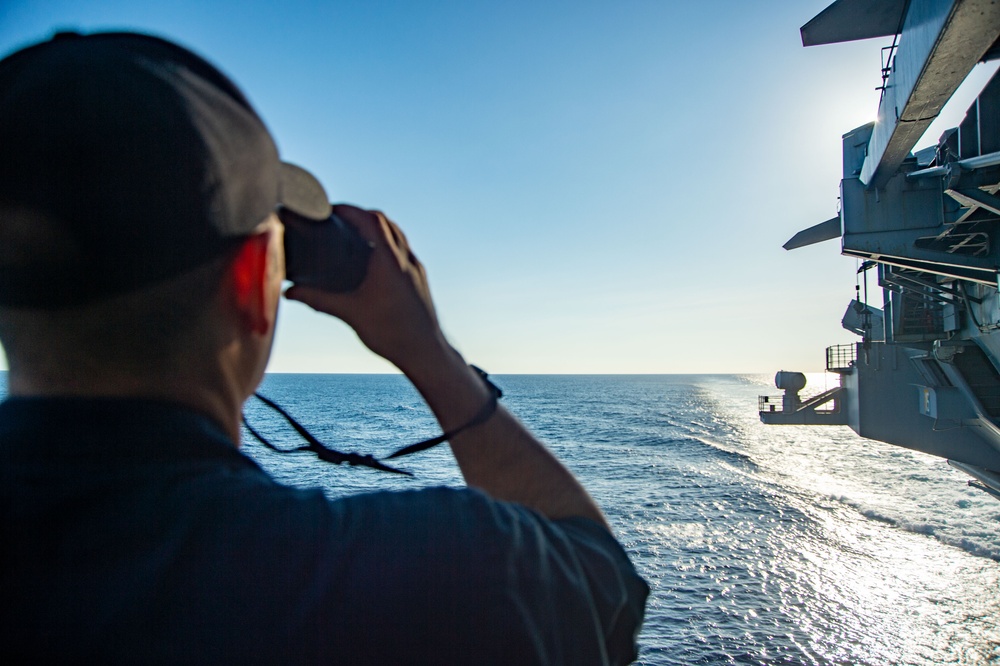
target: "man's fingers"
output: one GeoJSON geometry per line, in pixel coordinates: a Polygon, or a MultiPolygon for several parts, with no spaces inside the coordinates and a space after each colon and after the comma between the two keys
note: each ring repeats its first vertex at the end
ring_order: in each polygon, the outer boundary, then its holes
{"type": "Polygon", "coordinates": [[[376,212],[363,209],[347,204],[337,204],[332,207],[332,213],[354,226],[364,239],[377,243],[384,240],[385,235],[381,227],[379,216],[376,212]]]}
{"type": "Polygon", "coordinates": [[[286,298],[300,302],[318,311],[340,318],[353,328],[363,343],[374,352],[400,367],[411,366],[438,347],[443,337],[436,316],[424,267],[410,248],[405,234],[380,211],[369,211],[347,205],[336,205],[333,212],[346,222],[355,226],[361,235],[373,244],[374,250],[369,260],[368,274],[356,291],[348,293],[331,293],[313,287],[294,285],[285,291],[286,298]]]}
{"type": "Polygon", "coordinates": [[[324,292],[318,289],[308,287],[308,286],[293,285],[284,290],[284,297],[289,300],[301,302],[317,310],[322,309],[318,305],[322,302],[327,301],[324,297],[329,295],[328,292],[324,292]]]}
{"type": "Polygon", "coordinates": [[[352,306],[349,296],[328,292],[314,287],[294,285],[285,290],[284,297],[289,300],[300,302],[314,310],[336,317],[345,321],[349,318],[352,306]]]}
{"type": "Polygon", "coordinates": [[[415,257],[410,248],[406,236],[402,230],[383,213],[377,210],[366,210],[347,204],[333,205],[333,213],[354,226],[365,239],[373,242],[377,245],[384,245],[391,250],[401,268],[415,262],[415,257]]]}
{"type": "Polygon", "coordinates": [[[382,214],[377,213],[383,225],[387,238],[387,244],[393,252],[401,268],[405,269],[408,264],[412,263],[411,259],[414,255],[410,250],[406,236],[398,226],[382,214]]]}

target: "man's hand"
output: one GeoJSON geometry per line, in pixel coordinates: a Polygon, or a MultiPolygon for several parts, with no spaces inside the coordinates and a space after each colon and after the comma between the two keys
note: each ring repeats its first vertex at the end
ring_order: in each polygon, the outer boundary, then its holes
{"type": "MultiPolygon", "coordinates": [[[[419,390],[446,433],[467,423],[492,396],[491,391],[454,348],[447,343],[438,323],[423,266],[411,251],[401,230],[381,213],[343,205],[334,207],[334,213],[355,226],[363,237],[374,244],[367,275],[356,292],[337,294],[295,285],[286,291],[286,297],[345,320],[371,350],[395,364],[419,390]]],[[[551,518],[582,516],[608,527],[602,513],[571,473],[520,423],[501,406],[490,419],[453,437],[449,444],[467,483],[498,499],[521,503],[551,518]]]]}
{"type": "Polygon", "coordinates": [[[407,373],[432,363],[448,347],[438,323],[424,267],[410,249],[406,238],[400,228],[379,211],[369,211],[347,205],[339,205],[332,208],[335,214],[356,227],[360,234],[374,245],[365,279],[355,292],[337,294],[310,287],[292,286],[285,293],[286,298],[302,302],[314,309],[340,318],[353,328],[366,346],[407,373]]]}

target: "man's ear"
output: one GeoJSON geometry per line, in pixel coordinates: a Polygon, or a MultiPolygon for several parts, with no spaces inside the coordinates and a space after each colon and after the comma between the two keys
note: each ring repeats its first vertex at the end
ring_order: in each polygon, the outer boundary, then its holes
{"type": "Polygon", "coordinates": [[[249,331],[261,335],[267,335],[272,331],[276,316],[276,301],[280,292],[280,277],[275,276],[277,258],[272,247],[279,232],[274,228],[270,227],[263,231],[248,237],[242,243],[230,267],[230,282],[235,306],[240,317],[249,331]]]}

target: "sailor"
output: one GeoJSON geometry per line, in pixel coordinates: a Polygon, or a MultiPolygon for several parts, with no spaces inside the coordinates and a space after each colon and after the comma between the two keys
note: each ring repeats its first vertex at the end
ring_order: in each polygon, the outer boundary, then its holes
{"type": "Polygon", "coordinates": [[[251,663],[620,664],[633,660],[647,590],[592,499],[561,463],[497,402],[494,388],[448,343],[439,326],[425,273],[399,228],[382,213],[341,205],[333,209],[373,247],[363,283],[346,295],[296,284],[284,295],[346,321],[370,349],[395,364],[421,393],[446,433],[468,488],[372,493],[329,502],[320,491],[280,486],[239,450],[242,406],[261,380],[270,352],[285,271],[281,209],[320,220],[331,212],[326,196],[310,174],[282,163],[268,131],[240,91],[212,65],[171,42],[137,33],[66,35],[23,49],[0,61],[0,339],[9,362],[8,397],[0,406],[3,515],[0,656],[4,663],[251,663]]]}

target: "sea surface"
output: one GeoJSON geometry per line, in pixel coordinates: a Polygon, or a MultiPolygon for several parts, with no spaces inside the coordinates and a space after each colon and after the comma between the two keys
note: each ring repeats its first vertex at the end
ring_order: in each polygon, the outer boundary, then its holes
{"type": "MultiPolygon", "coordinates": [[[[639,664],[1000,664],[1000,501],[966,485],[967,478],[940,459],[858,437],[846,427],[765,426],[758,421],[756,395],[775,392],[769,376],[718,375],[610,376],[493,376],[504,391],[503,403],[556,453],[592,493],[652,590],[641,635],[639,664]]],[[[438,434],[435,422],[412,387],[399,375],[267,375],[260,391],[284,406],[325,443],[340,450],[385,455],[399,447],[438,434]]],[[[404,459],[400,466],[417,474],[413,480],[370,470],[319,463],[311,454],[275,455],[244,433],[244,449],[281,482],[322,488],[332,498],[365,491],[463,484],[445,445],[404,459]]],[[[298,438],[275,414],[252,400],[245,411],[251,423],[282,447],[298,446],[298,438]]],[[[816,392],[831,380],[821,374],[809,376],[816,392]]]]}

